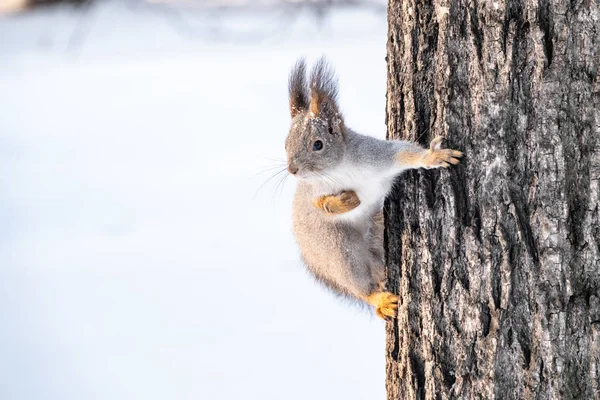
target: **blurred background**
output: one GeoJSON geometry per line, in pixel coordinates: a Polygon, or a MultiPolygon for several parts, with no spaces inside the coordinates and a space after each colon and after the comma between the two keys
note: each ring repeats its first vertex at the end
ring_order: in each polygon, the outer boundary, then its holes
{"type": "Polygon", "coordinates": [[[325,54],[339,73],[341,107],[349,127],[381,138],[385,136],[385,87],[386,3],[382,0],[282,1],[278,0],[86,1],[0,0],[0,399],[376,399],[385,397],[384,324],[369,312],[349,306],[314,283],[301,263],[291,231],[291,204],[295,183],[278,169],[285,160],[284,143],[289,127],[287,75],[296,58],[305,55],[310,63],[325,54]]]}

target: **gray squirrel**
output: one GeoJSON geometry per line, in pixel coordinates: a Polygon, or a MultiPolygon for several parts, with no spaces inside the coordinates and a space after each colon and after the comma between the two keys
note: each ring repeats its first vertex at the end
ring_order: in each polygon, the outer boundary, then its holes
{"type": "Polygon", "coordinates": [[[293,230],[304,262],[311,273],[320,281],[339,294],[357,299],[374,307],[378,316],[387,320],[397,317],[398,296],[384,290],[385,266],[383,248],[383,224],[382,211],[383,201],[392,188],[395,177],[408,169],[448,167],[452,164],[458,164],[462,153],[455,150],[441,149],[441,136],[432,140],[429,150],[409,141],[388,141],[362,135],[346,127],[337,103],[337,79],[325,59],[321,58],[314,66],[308,81],[305,59],[298,60],[292,70],[289,79],[289,102],[292,124],[285,144],[288,172],[298,178],[293,205],[293,230]]]}

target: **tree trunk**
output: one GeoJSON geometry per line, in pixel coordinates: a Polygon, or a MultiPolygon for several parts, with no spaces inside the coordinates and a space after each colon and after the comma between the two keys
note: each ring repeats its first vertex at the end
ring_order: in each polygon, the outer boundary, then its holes
{"type": "Polygon", "coordinates": [[[398,321],[387,325],[387,386],[389,399],[495,398],[500,399],[600,399],[600,0],[445,0],[389,0],[387,124],[389,138],[415,139],[425,145],[436,135],[447,136],[446,146],[465,152],[462,164],[447,170],[415,171],[404,174],[386,204],[386,252],[390,289],[401,295],[398,321]]]}

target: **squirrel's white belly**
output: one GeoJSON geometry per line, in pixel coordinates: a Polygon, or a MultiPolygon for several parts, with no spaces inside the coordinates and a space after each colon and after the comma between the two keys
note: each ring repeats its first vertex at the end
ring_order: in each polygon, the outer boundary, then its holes
{"type": "Polygon", "coordinates": [[[358,207],[353,210],[343,214],[337,215],[335,219],[351,222],[358,222],[366,218],[370,219],[375,211],[379,210],[382,206],[385,198],[391,189],[394,177],[382,176],[381,172],[375,171],[368,168],[362,169],[347,167],[347,169],[339,169],[329,174],[335,183],[330,185],[329,192],[325,194],[338,193],[345,190],[354,190],[359,198],[361,203],[358,207]]]}

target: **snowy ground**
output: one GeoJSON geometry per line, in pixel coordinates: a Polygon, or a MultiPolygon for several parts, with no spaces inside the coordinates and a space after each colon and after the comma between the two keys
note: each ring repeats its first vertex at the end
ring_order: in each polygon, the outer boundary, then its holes
{"type": "Polygon", "coordinates": [[[106,3],[83,17],[63,8],[0,20],[0,400],[176,399],[375,399],[384,397],[384,324],[368,313],[348,306],[314,284],[301,265],[291,232],[290,207],[295,183],[290,179],[275,199],[271,183],[256,193],[269,174],[256,174],[284,156],[283,144],[289,126],[286,86],[288,69],[300,54],[312,60],[324,53],[337,68],[341,85],[341,103],[348,125],[365,133],[384,137],[386,15],[339,9],[318,29],[313,16],[304,13],[262,40],[251,37],[280,23],[276,15],[221,18],[218,27],[231,26],[232,35],[184,34],[161,14],[106,3]]]}

